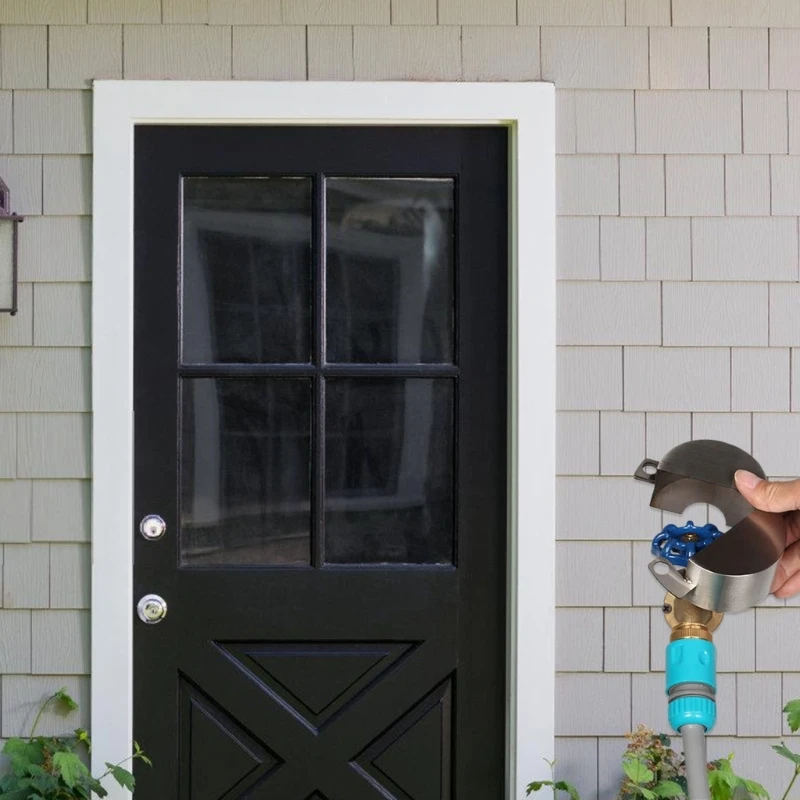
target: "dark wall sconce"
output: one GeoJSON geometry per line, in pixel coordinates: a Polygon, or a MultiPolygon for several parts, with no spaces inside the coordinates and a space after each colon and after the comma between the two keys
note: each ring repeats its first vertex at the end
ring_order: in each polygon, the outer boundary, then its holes
{"type": "Polygon", "coordinates": [[[9,313],[14,316],[17,312],[18,278],[18,224],[23,221],[24,217],[11,212],[10,201],[10,191],[4,181],[0,177],[0,313],[9,313]]]}

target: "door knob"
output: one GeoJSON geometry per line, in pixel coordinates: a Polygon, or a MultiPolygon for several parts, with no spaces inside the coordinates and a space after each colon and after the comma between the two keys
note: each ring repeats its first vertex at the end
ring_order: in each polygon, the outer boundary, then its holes
{"type": "Polygon", "coordinates": [[[145,516],[141,521],[139,528],[141,534],[145,539],[153,541],[161,538],[165,534],[167,526],[163,518],[155,514],[145,516]]]}
{"type": "Polygon", "coordinates": [[[162,621],[167,615],[167,603],[163,598],[155,594],[149,594],[142,597],[139,601],[137,607],[137,612],[140,619],[147,624],[156,624],[162,621]]]}

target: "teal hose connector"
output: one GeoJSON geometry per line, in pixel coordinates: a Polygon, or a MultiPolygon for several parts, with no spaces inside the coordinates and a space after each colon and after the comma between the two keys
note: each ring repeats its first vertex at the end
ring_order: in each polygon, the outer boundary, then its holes
{"type": "Polygon", "coordinates": [[[707,733],[712,730],[716,720],[716,648],[712,642],[703,638],[680,638],[669,642],[666,651],[666,692],[668,699],[668,713],[669,721],[674,730],[679,732],[684,725],[691,724],[702,725],[707,733]]]}

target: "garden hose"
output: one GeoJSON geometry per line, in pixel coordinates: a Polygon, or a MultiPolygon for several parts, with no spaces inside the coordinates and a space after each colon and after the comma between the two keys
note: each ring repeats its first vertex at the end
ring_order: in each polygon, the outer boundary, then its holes
{"type": "Polygon", "coordinates": [[[683,724],[680,732],[682,736],[684,753],[687,788],[687,795],[690,800],[711,800],[707,767],[706,729],[700,724],[683,724]]]}

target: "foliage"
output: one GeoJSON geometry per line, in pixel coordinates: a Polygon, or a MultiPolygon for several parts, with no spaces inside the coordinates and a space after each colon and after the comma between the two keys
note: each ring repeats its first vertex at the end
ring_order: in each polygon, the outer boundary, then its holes
{"type": "Polygon", "coordinates": [[[67,713],[77,710],[78,705],[63,687],[46,700],[40,707],[28,738],[12,738],[7,741],[2,751],[8,758],[10,771],[0,779],[0,800],[89,800],[92,793],[102,798],[109,794],[101,782],[110,775],[121,787],[134,791],[134,777],[122,765],[137,758],[148,764],[152,763],[135,741],[132,756],[116,764],[106,763],[106,771],[94,778],[81,757],[91,750],[91,739],[84,729],[75,730],[73,735],[65,737],[50,737],[36,736],[36,730],[45,710],[52,707],[67,713]]]}
{"type": "Polygon", "coordinates": [[[671,748],[670,738],[663,734],[658,734],[640,724],[635,730],[627,735],[628,745],[623,756],[623,771],[624,775],[617,800],[654,800],[658,798],[685,797],[686,789],[682,758],[671,748]]]}
{"type": "Polygon", "coordinates": [[[763,786],[754,781],[740,777],[734,773],[731,765],[733,753],[726,758],[719,759],[709,764],[709,784],[711,792],[712,800],[732,800],[732,798],[742,796],[754,798],[763,798],[769,800],[769,795],[763,786]]]}
{"type": "Polygon", "coordinates": [[[557,800],[558,792],[563,792],[569,795],[572,800],[581,800],[580,796],[576,788],[571,784],[562,780],[556,781],[554,774],[555,761],[549,761],[545,759],[550,768],[551,776],[551,780],[536,781],[531,783],[527,788],[527,795],[530,795],[546,787],[552,787],[554,800],[557,800]]]}
{"type": "MultiPolygon", "coordinates": [[[[773,745],[773,750],[787,760],[793,765],[793,772],[788,786],[781,799],[786,800],[797,779],[800,774],[800,754],[795,753],[788,748],[783,741],[778,745],[773,745]]],[[[787,723],[792,733],[796,733],[800,728],[800,699],[788,702],[783,710],[787,717],[787,723]]]]}
{"type": "MultiPolygon", "coordinates": [[[[659,798],[686,798],[687,794],[684,759],[671,746],[671,738],[640,725],[634,732],[628,735],[629,745],[623,757],[623,768],[624,776],[617,800],[655,800],[659,798]]],[[[712,800],[731,800],[735,795],[739,796],[743,794],[752,798],[768,798],[767,792],[760,784],[737,775],[732,769],[733,754],[708,764],[709,784],[712,800]]]]}
{"type": "MultiPolygon", "coordinates": [[[[671,738],[641,725],[627,735],[628,743],[622,759],[623,778],[616,800],[687,800],[687,790],[684,759],[671,746],[671,738]]],[[[732,768],[733,754],[708,763],[709,781],[712,800],[729,800],[744,798],[769,800],[769,796],[763,785],[737,775],[732,768]]],[[[548,761],[551,771],[551,780],[537,781],[528,785],[527,794],[530,795],[545,788],[552,788],[554,800],[558,800],[559,791],[569,795],[570,800],[581,800],[576,788],[564,780],[555,780],[554,769],[555,762],[548,761]]],[[[783,742],[772,748],[793,764],[793,776],[781,800],[786,800],[800,773],[800,754],[793,753],[783,742]]],[[[794,733],[800,729],[800,700],[794,700],[784,708],[790,730],[794,733]]]]}

